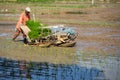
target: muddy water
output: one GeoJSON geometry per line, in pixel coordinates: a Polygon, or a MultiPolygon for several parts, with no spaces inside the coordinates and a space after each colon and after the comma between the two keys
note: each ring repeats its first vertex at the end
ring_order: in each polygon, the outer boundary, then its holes
{"type": "Polygon", "coordinates": [[[77,50],[88,51],[86,50],[101,51],[107,53],[112,53],[119,54],[120,52],[120,48],[119,50],[120,46],[119,42],[120,40],[120,29],[119,29],[115,27],[116,28],[108,27],[82,27],[78,28],[78,27],[74,29],[78,32],[78,37],[76,46],[77,50]]]}
{"type": "Polygon", "coordinates": [[[100,61],[97,59],[93,59],[89,61],[84,61],[80,60],[79,63],[80,64],[70,64],[72,65],[64,64],[52,64],[44,62],[40,63],[39,62],[35,62],[17,61],[13,60],[4,58],[0,58],[0,80],[118,80],[120,79],[119,74],[120,76],[120,70],[119,72],[120,66],[120,58],[118,61],[116,57],[109,57],[100,61]]]}
{"type": "MultiPolygon", "coordinates": [[[[15,27],[16,23],[6,22],[8,23],[4,22],[0,22],[0,36],[1,38],[12,39],[15,31],[15,27]]],[[[18,35],[18,39],[22,39],[22,38],[21,34],[19,37],[18,35]]]]}
{"type": "Polygon", "coordinates": [[[3,36],[8,36],[8,34],[6,33],[2,33],[0,34],[1,38],[3,36]]]}
{"type": "MultiPolygon", "coordinates": [[[[75,47],[78,50],[86,51],[89,50],[95,51],[93,50],[100,51],[108,53],[112,53],[110,52],[117,54],[119,54],[120,52],[120,48],[119,50],[120,46],[119,42],[120,40],[120,29],[117,27],[118,28],[114,27],[116,28],[106,27],[93,27],[95,26],[91,27],[87,26],[88,27],[76,27],[72,28],[75,29],[78,33],[77,39],[77,43],[75,47]]],[[[15,23],[13,23],[7,22],[9,23],[4,22],[0,22],[0,37],[10,38],[10,39],[12,38],[15,31],[15,23]]],[[[18,38],[18,39],[22,39],[22,35],[21,34],[18,38]]]]}
{"type": "Polygon", "coordinates": [[[83,52],[78,51],[76,52],[78,57],[77,64],[81,65],[88,68],[88,69],[93,68],[95,68],[102,71],[104,73],[101,75],[104,75],[104,78],[103,76],[96,79],[94,80],[119,80],[120,78],[119,74],[120,76],[120,58],[118,57],[108,56],[104,57],[98,54],[92,53],[87,54],[83,52]],[[85,56],[87,55],[91,55],[89,57],[85,56]]]}
{"type": "MultiPolygon", "coordinates": [[[[77,57],[77,59],[75,59],[75,64],[55,64],[43,62],[42,63],[38,62],[34,62],[18,61],[0,57],[0,80],[120,80],[120,76],[119,78],[120,72],[120,58],[115,56],[107,56],[91,53],[93,52],[85,53],[84,52],[85,50],[90,48],[93,47],[96,49],[91,49],[97,53],[97,49],[99,49],[105,51],[109,51],[110,54],[111,50],[116,54],[119,54],[120,52],[119,47],[120,47],[118,43],[115,43],[114,40],[117,42],[120,38],[119,34],[119,29],[105,28],[98,28],[90,27],[92,28],[87,27],[87,28],[82,27],[78,28],[74,28],[78,33],[78,37],[77,41],[78,41],[75,47],[76,48],[76,52],[75,54],[77,57]],[[103,38],[106,40],[99,40],[99,38],[103,38]],[[113,40],[113,41],[109,43],[109,42],[106,41],[113,40]],[[89,55],[89,57],[86,56],[89,55]],[[112,43],[112,47],[111,45],[112,43]]],[[[5,25],[7,24],[1,24],[0,27],[0,37],[3,38],[11,39],[14,32],[14,25],[9,25],[11,24],[5,25]]],[[[21,39],[20,37],[19,39],[21,39]]]]}

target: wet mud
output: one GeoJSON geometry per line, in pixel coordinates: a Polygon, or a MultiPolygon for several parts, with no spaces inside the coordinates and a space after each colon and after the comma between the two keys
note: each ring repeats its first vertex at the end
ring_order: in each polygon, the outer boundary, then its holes
{"type": "Polygon", "coordinates": [[[109,53],[118,54],[119,56],[120,50],[119,51],[120,46],[119,42],[120,38],[120,29],[117,27],[103,27],[97,26],[99,27],[93,26],[89,26],[91,27],[87,26],[87,27],[82,26],[84,27],[75,28],[78,33],[78,35],[77,42],[78,40],[76,47],[78,50],[89,51],[96,51],[111,54],[109,53]]]}
{"type": "MultiPolygon", "coordinates": [[[[86,52],[87,51],[95,51],[98,52],[96,51],[100,52],[98,51],[105,53],[118,54],[119,56],[120,50],[119,51],[120,45],[119,43],[120,39],[120,31],[119,27],[102,27],[98,26],[100,27],[92,26],[81,26],[77,27],[71,27],[77,31],[78,35],[76,40],[77,44],[76,43],[75,47],[77,50],[81,50],[86,52]]],[[[0,23],[0,36],[1,38],[5,38],[12,39],[13,36],[15,31],[15,23],[0,23]]],[[[22,36],[21,34],[18,38],[18,40],[22,40],[22,36]]]]}

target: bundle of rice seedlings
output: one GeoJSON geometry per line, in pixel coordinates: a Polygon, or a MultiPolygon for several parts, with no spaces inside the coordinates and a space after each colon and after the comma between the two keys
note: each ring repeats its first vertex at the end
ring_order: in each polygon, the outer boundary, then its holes
{"type": "Polygon", "coordinates": [[[48,36],[51,32],[52,31],[48,28],[42,28],[46,25],[42,25],[40,22],[35,22],[31,20],[30,20],[26,22],[26,24],[29,28],[31,30],[28,34],[28,35],[31,40],[34,40],[38,38],[48,36]]]}

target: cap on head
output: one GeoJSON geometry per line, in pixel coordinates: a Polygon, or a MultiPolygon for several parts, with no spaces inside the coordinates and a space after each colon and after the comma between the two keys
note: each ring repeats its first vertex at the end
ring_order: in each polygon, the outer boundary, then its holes
{"type": "Polygon", "coordinates": [[[25,11],[30,12],[31,12],[31,10],[28,6],[27,8],[26,6],[25,11]]]}

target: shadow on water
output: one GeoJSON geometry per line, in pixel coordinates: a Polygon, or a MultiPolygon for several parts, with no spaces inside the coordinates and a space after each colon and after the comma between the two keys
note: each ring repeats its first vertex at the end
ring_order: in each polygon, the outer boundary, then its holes
{"type": "MultiPolygon", "coordinates": [[[[89,68],[83,67],[79,65],[75,64],[52,64],[45,62],[34,62],[18,61],[4,58],[0,58],[0,80],[98,80],[100,78],[104,78],[103,70],[102,72],[101,70],[94,68],[89,68]]],[[[103,80],[105,79],[101,79],[99,80],[103,80]]]]}

